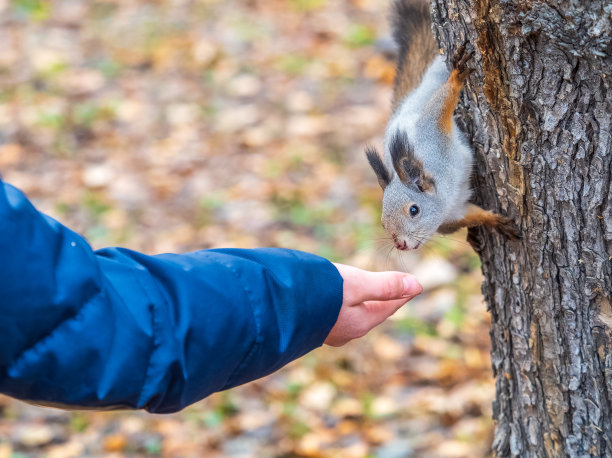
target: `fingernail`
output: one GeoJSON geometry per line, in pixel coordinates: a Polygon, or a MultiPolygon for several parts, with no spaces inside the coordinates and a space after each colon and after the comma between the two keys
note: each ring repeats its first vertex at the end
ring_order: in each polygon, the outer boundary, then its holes
{"type": "Polygon", "coordinates": [[[404,288],[403,297],[407,297],[412,298],[422,293],[422,287],[415,278],[410,276],[403,277],[403,284],[404,288]]]}

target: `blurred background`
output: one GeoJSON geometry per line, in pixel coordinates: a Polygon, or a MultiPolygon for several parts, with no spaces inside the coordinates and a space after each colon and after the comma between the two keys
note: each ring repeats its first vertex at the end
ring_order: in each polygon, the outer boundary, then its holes
{"type": "Polygon", "coordinates": [[[479,262],[461,233],[436,238],[416,253],[397,253],[379,225],[381,192],[363,153],[365,144],[380,146],[389,111],[394,64],[386,57],[391,49],[387,19],[388,1],[373,0],[104,0],[0,0],[0,171],[6,181],[24,190],[40,209],[86,236],[94,248],[119,245],[148,253],[183,252],[205,248],[276,246],[303,250],[367,269],[399,269],[417,274],[426,292],[365,338],[339,349],[323,347],[267,378],[209,398],[177,414],[161,416],[137,412],[68,412],[34,407],[0,396],[0,458],[101,456],[236,457],[473,457],[486,455],[490,443],[493,390],[489,358],[488,315],[481,296],[479,262]]]}

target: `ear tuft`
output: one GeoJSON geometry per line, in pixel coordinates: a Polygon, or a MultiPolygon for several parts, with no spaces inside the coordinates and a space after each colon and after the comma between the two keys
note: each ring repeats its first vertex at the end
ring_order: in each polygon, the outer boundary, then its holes
{"type": "Polygon", "coordinates": [[[391,155],[394,168],[401,181],[408,186],[415,186],[420,192],[435,191],[435,183],[432,177],[424,171],[423,163],[415,157],[413,148],[409,141],[406,132],[399,131],[394,134],[389,145],[391,155]]]}
{"type": "Polygon", "coordinates": [[[380,156],[374,147],[370,146],[366,146],[366,155],[369,163],[376,175],[380,186],[384,190],[391,180],[389,172],[385,166],[380,156]]]}

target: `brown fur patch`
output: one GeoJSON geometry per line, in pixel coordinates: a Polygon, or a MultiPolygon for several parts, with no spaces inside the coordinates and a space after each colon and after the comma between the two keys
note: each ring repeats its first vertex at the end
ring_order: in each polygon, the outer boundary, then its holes
{"type": "Polygon", "coordinates": [[[442,108],[438,122],[441,131],[447,135],[450,135],[452,130],[452,117],[458,102],[460,92],[463,86],[464,81],[460,81],[457,70],[453,70],[447,83],[445,83],[447,95],[442,108]]]}
{"type": "Polygon", "coordinates": [[[446,95],[446,99],[442,108],[438,124],[442,132],[450,136],[452,128],[452,116],[459,100],[460,93],[469,75],[473,70],[467,67],[467,64],[473,55],[473,49],[467,50],[465,46],[460,46],[454,56],[452,60],[454,68],[445,86],[446,95]]]}

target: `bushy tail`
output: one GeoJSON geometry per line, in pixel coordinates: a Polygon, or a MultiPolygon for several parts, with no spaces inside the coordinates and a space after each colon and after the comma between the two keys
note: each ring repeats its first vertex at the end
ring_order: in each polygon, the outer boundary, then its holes
{"type": "Polygon", "coordinates": [[[438,47],[433,35],[428,0],[395,0],[392,15],[393,36],[399,48],[398,55],[397,71],[394,82],[393,111],[397,108],[406,95],[419,84],[425,71],[438,52],[438,47]]]}

